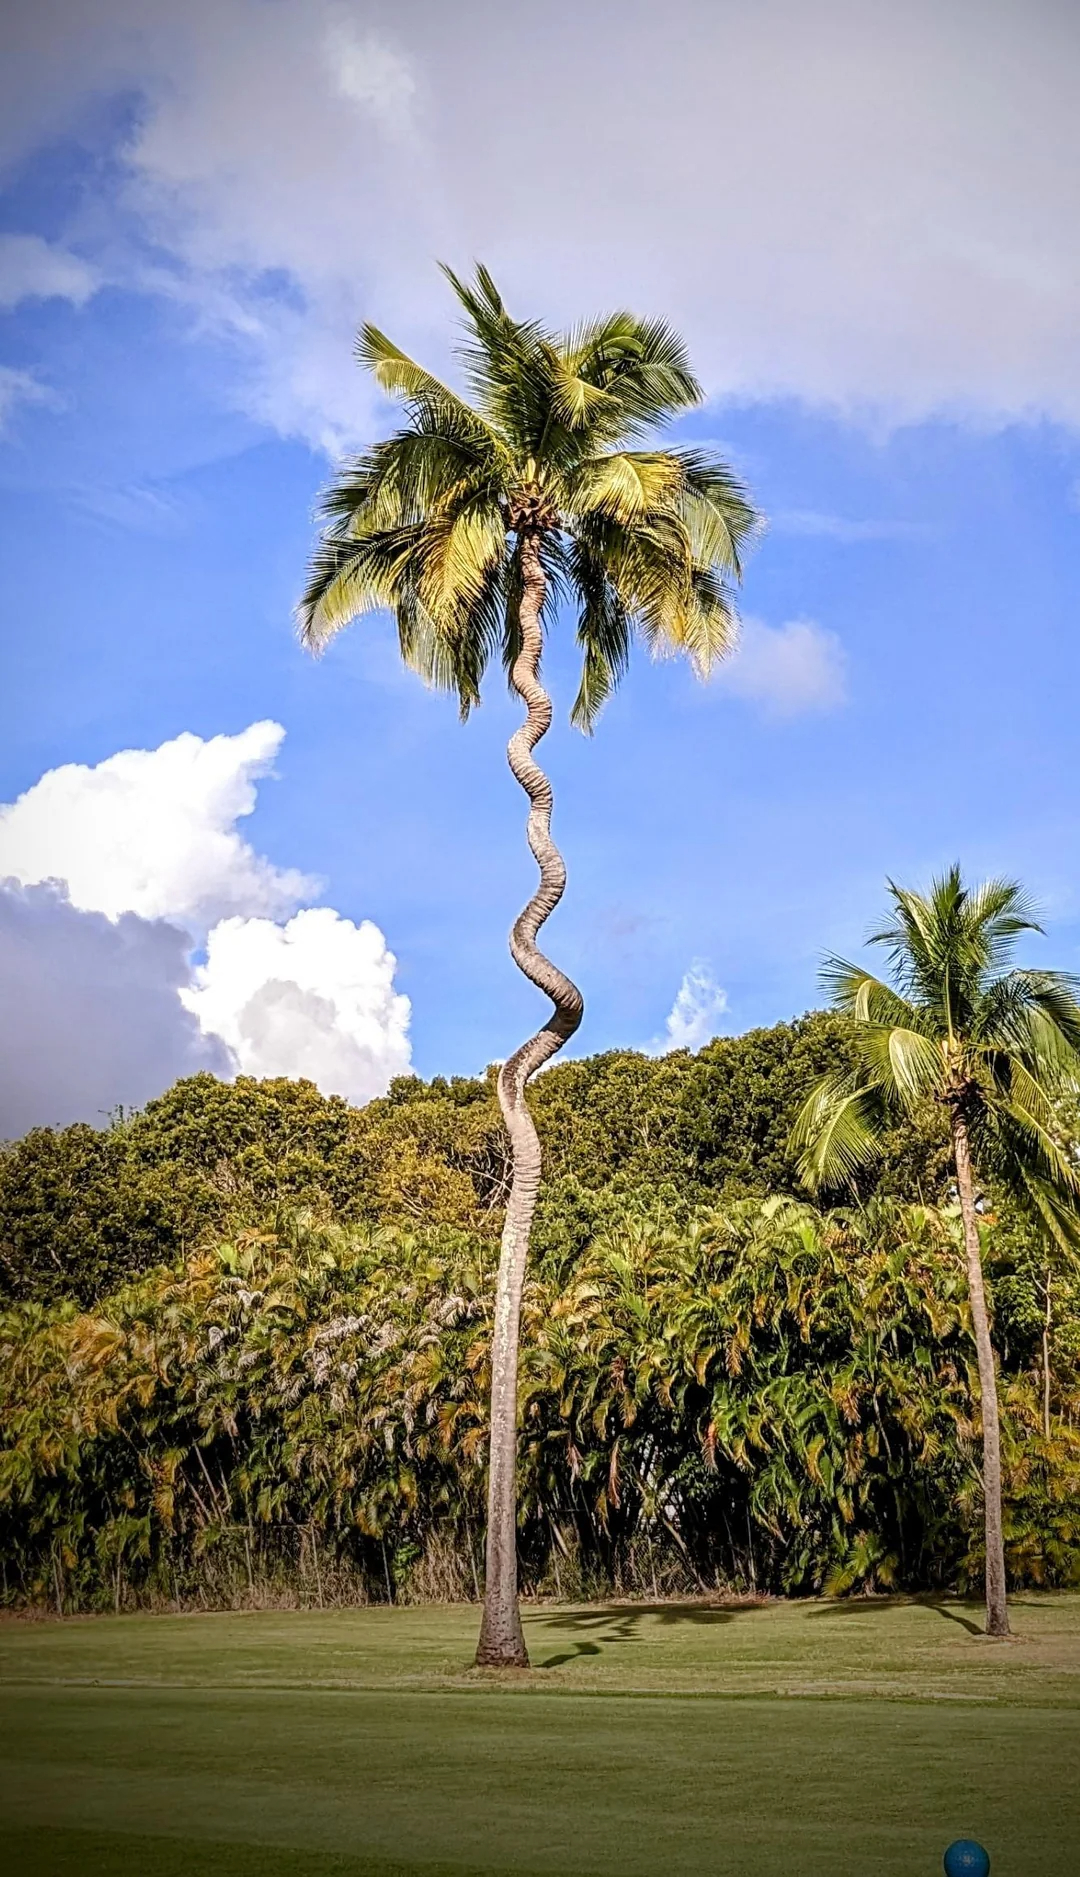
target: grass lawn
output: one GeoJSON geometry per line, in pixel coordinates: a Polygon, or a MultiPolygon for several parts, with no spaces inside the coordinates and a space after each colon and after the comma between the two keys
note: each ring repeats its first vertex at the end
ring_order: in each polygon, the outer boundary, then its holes
{"type": "Polygon", "coordinates": [[[1017,1599],[1018,1642],[1000,1647],[977,1639],[977,1608],[951,1602],[533,1608],[525,1621],[534,1670],[512,1682],[468,1670],[478,1612],[464,1608],[77,1620],[0,1625],[0,1840],[17,1877],[360,1877],[487,1873],[597,1873],[599,1877],[774,1877],[935,1877],[950,1839],[976,1835],[991,1849],[994,1877],[1074,1877],[1080,1869],[1080,1596],[1017,1599]]]}

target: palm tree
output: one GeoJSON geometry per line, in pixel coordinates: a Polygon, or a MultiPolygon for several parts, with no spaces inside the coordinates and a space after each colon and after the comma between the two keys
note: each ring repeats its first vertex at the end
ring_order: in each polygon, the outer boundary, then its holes
{"type": "Polygon", "coordinates": [[[641,447],[655,427],[702,399],[681,341],[666,324],[618,312],[561,335],[510,317],[488,271],[479,267],[470,285],[444,270],[465,312],[466,339],[459,349],[471,402],[446,387],[369,324],[361,330],[357,354],[383,390],[406,400],[406,425],[346,469],[325,498],[326,527],[299,611],[302,638],[313,649],[366,609],[389,608],[396,617],[402,658],[426,680],[456,693],[463,718],[479,700],[482,676],[499,651],[527,716],[508,744],[509,767],[529,797],[528,840],[540,872],[539,886],[513,926],[509,945],[516,964],[555,1006],[548,1022],[503,1063],[497,1090],[511,1144],[513,1171],[499,1266],[492,1359],[486,1595],[477,1662],[527,1666],[518,1607],[516,1541],[517,1367],[522,1286],[542,1163],[538,1138],[523,1095],[527,1082],[574,1033],[582,1017],[578,988],[536,947],[537,932],[563,895],[566,869],[550,834],[552,788],[531,753],[551,722],[551,703],[538,678],[545,633],[561,600],[576,610],[583,673],[571,720],[587,731],[626,667],[635,633],[652,652],[683,651],[702,676],[733,644],[735,620],[727,581],[740,575],[740,551],[757,517],[731,469],[703,450],[641,447]]]}
{"type": "Polygon", "coordinates": [[[889,883],[895,918],[869,940],[889,949],[890,982],[837,958],[827,960],[822,976],[834,1007],[853,1018],[856,1067],[824,1078],[806,1101],[790,1140],[802,1178],[811,1189],[850,1183],[879,1150],[883,1127],[898,1113],[910,1113],[929,1099],[942,1103],[948,1115],[964,1239],[969,1300],[976,1345],[981,1408],[986,1549],[986,1634],[1000,1638],[1009,1634],[1002,1521],[1000,1439],[996,1368],[982,1272],[976,1168],[1037,1213],[1058,1241],[1074,1241],[1080,1228],[1080,1178],[1057,1126],[1055,1101],[1080,1082],[1080,1016],[1074,980],[1062,973],[1009,967],[1018,935],[1040,930],[1018,884],[993,879],[969,891],[955,865],[922,896],[889,883]]]}

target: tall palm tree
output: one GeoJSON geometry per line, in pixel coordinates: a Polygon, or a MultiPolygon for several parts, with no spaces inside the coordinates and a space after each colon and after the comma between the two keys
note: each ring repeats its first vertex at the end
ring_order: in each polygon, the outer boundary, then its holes
{"type": "Polygon", "coordinates": [[[328,520],[300,609],[301,636],[313,648],[368,608],[389,608],[396,617],[402,659],[429,682],[456,693],[463,718],[479,700],[482,675],[498,651],[527,714],[508,744],[509,767],[529,797],[528,840],[540,872],[539,886],[513,926],[509,945],[516,964],[555,1006],[547,1024],[505,1060],[497,1087],[514,1159],[498,1275],[492,1362],[486,1593],[478,1663],[527,1666],[517,1595],[516,1520],[517,1378],[520,1310],[530,1231],[541,1172],[540,1144],[523,1095],[527,1082],[575,1031],[583,1015],[580,991],[536,946],[537,933],[565,890],[565,868],[550,833],[552,788],[531,753],[551,722],[551,703],[538,678],[544,639],[561,600],[576,611],[583,672],[571,719],[587,731],[625,669],[635,634],[654,652],[683,651],[702,676],[733,643],[735,620],[728,586],[757,517],[731,469],[703,450],[643,447],[654,428],[702,399],[682,343],[668,325],[617,312],[560,335],[510,316],[487,270],[479,267],[471,284],[444,270],[465,312],[465,339],[459,350],[470,400],[442,384],[369,324],[361,330],[357,353],[384,391],[405,399],[406,424],[344,471],[324,500],[328,520]]]}
{"type": "Polygon", "coordinates": [[[996,1368],[983,1277],[975,1168],[1035,1210],[1057,1240],[1074,1243],[1080,1230],[1080,1176],[1057,1127],[1055,1102],[1080,1082],[1080,1014],[1073,979],[1059,972],[1009,967],[1019,934],[1041,931],[1018,884],[995,879],[968,890],[956,865],[921,895],[889,884],[895,918],[868,941],[888,948],[890,982],[838,958],[828,959],[821,975],[834,1007],[853,1018],[856,1068],[824,1078],[806,1101],[790,1140],[803,1180],[813,1189],[850,1183],[878,1151],[887,1122],[932,1098],[947,1109],[963,1227],[970,1308],[976,1344],[981,1408],[986,1546],[986,1634],[1009,1635],[1002,1522],[1000,1439],[996,1368]]]}

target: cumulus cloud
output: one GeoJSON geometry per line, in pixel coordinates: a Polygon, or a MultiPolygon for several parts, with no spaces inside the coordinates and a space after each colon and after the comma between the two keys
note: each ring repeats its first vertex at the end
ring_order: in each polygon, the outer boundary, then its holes
{"type": "Polygon", "coordinates": [[[718,1024],[728,1007],[727,992],[716,982],[709,965],[696,960],[685,973],[666,1021],[664,1037],[655,1041],[650,1048],[650,1053],[661,1055],[682,1049],[697,1051],[717,1033],[718,1024]]]}
{"type": "Polygon", "coordinates": [[[196,1019],[179,1002],[179,992],[189,982],[190,937],[176,926],[127,913],[115,921],[76,910],[56,885],[22,888],[10,881],[0,883],[0,1031],[5,1074],[0,1079],[0,1139],[14,1138],[31,1126],[83,1120],[98,1125],[116,1105],[140,1105],[177,1077],[203,1070],[229,1075],[234,1065],[222,1040],[202,1033],[196,1019]]]}
{"type": "Polygon", "coordinates": [[[64,881],[73,906],[117,917],[128,910],[147,918],[171,918],[195,929],[230,913],[278,913],[314,891],[318,883],[295,871],[279,869],[253,851],[237,831],[236,822],[254,811],[257,780],[269,772],[284,736],[283,727],[267,720],[236,734],[203,739],[187,732],[153,750],[125,750],[92,767],[75,763],[50,770],[12,805],[0,808],[0,876],[9,875],[27,884],[56,879],[64,881]]]}
{"type": "Polygon", "coordinates": [[[844,649],[836,634],[807,619],[794,620],[775,628],[751,617],[744,621],[736,651],[718,667],[712,682],[717,688],[758,705],[767,717],[778,720],[835,709],[847,700],[844,649]]]}
{"type": "MultiPolygon", "coordinates": [[[[349,359],[350,329],[366,314],[429,351],[446,327],[430,257],[487,258],[519,303],[559,319],[616,299],[667,312],[686,332],[711,392],[785,397],[900,419],[942,411],[998,420],[1039,415],[1080,422],[1080,267],[1074,235],[1080,208],[1079,10],[1055,0],[908,0],[672,0],[662,10],[629,2],[612,34],[606,9],[555,0],[540,14],[471,0],[441,8],[426,0],[192,0],[181,9],[160,0],[40,0],[10,22],[0,101],[0,149],[12,159],[86,120],[90,98],[137,96],[119,163],[101,167],[116,215],[96,217],[112,256],[133,212],[162,262],[142,283],[188,298],[200,317],[232,332],[250,368],[242,396],[264,420],[333,445],[369,422],[367,395],[349,359]],[[536,175],[523,218],[521,140],[523,76],[536,175]]],[[[136,285],[144,251],[131,249],[128,272],[136,285]]]]}
{"type": "Polygon", "coordinates": [[[206,963],[195,972],[195,988],[182,994],[182,1001],[198,1018],[204,1030],[224,1038],[242,1071],[259,1077],[283,1074],[308,1076],[322,1088],[360,1103],[385,1090],[390,1077],[408,1070],[410,1000],[393,990],[396,961],[379,929],[370,920],[357,925],[328,908],[308,908],[281,926],[265,919],[230,918],[215,926],[208,939],[206,963]]]}
{"type": "Polygon", "coordinates": [[[0,234],[0,308],[11,309],[30,298],[60,298],[81,306],[92,294],[98,285],[96,271],[76,255],[33,234],[0,234]]]}
{"type": "Polygon", "coordinates": [[[278,868],[244,841],[235,825],[255,807],[257,781],[268,772],[285,733],[267,721],[235,735],[203,739],[188,732],[152,750],[125,750],[95,766],[71,765],[50,771],[11,806],[0,807],[0,880],[7,880],[0,930],[0,968],[7,986],[0,1002],[0,1053],[6,1065],[0,1136],[43,1121],[94,1120],[120,1102],[136,1105],[183,1073],[202,1067],[225,1073],[311,1077],[323,1090],[366,1101],[409,1065],[409,1000],[394,990],[395,959],[372,922],[353,923],[330,908],[296,908],[318,885],[300,872],[278,868]]]}

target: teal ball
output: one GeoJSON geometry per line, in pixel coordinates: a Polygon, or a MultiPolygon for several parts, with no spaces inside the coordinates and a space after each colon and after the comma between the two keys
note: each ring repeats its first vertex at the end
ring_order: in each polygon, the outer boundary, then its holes
{"type": "Polygon", "coordinates": [[[946,1877],[988,1877],[990,1869],[990,1858],[984,1847],[972,1840],[956,1840],[945,1852],[943,1861],[946,1877]]]}

